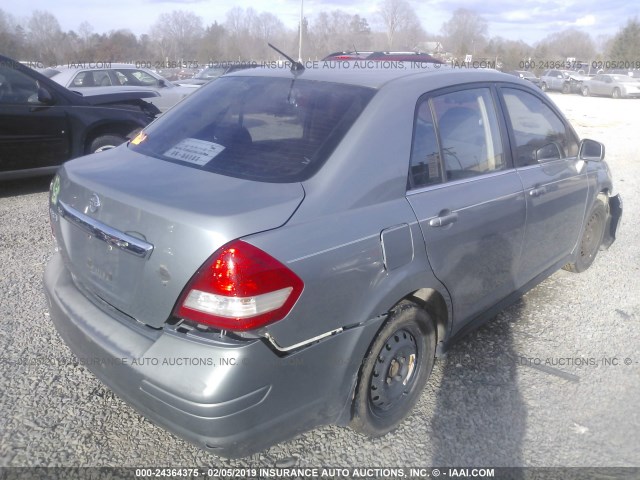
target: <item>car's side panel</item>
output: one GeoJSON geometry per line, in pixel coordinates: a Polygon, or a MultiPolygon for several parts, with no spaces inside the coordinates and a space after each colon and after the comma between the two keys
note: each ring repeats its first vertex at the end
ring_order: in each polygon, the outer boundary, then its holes
{"type": "Polygon", "coordinates": [[[527,196],[527,228],[518,286],[523,284],[572,251],[579,237],[584,216],[587,196],[587,184],[584,166],[584,162],[573,159],[562,159],[542,165],[529,167],[519,170],[527,196]]]}
{"type": "Polygon", "coordinates": [[[527,207],[527,223],[521,265],[517,277],[516,287],[520,287],[572,252],[580,235],[586,206],[588,189],[585,162],[577,159],[577,138],[572,128],[557,110],[540,95],[505,86],[501,91],[501,99],[509,124],[509,131],[516,168],[524,189],[527,207]],[[550,145],[559,158],[538,158],[550,145]]]}
{"type": "Polygon", "coordinates": [[[333,216],[330,222],[322,218],[307,222],[291,222],[277,230],[246,237],[246,240],[287,264],[305,283],[304,291],[290,314],[282,320],[266,327],[265,331],[269,333],[281,347],[286,348],[334,330],[367,322],[388,312],[400,299],[421,288],[432,288],[446,295],[446,290],[431,272],[427,259],[423,239],[413,211],[405,199],[352,210],[333,216]],[[409,229],[397,245],[388,245],[387,255],[402,260],[402,265],[394,269],[385,264],[382,242],[382,231],[408,224],[409,229]],[[409,249],[414,252],[410,261],[407,253],[409,249]]]}
{"type": "Polygon", "coordinates": [[[0,117],[0,171],[8,171],[55,166],[70,158],[71,149],[68,122],[64,109],[51,106],[42,106],[23,104],[14,104],[10,105],[2,105],[2,113],[0,117]]]}

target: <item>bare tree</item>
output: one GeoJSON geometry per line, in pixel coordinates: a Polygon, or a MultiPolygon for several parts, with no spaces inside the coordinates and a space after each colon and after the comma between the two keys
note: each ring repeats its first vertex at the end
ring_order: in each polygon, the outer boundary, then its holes
{"type": "Polygon", "coordinates": [[[450,20],[444,23],[442,27],[442,32],[446,39],[445,48],[456,55],[476,54],[482,51],[487,41],[488,24],[485,19],[475,12],[464,8],[460,8],[454,11],[450,20]]]}
{"type": "Polygon", "coordinates": [[[0,9],[0,51],[11,56],[18,56],[21,51],[20,40],[17,30],[17,26],[13,17],[9,14],[0,9]]]}
{"type": "Polygon", "coordinates": [[[622,60],[632,62],[636,62],[638,59],[638,52],[640,52],[640,23],[637,17],[629,20],[626,26],[617,33],[613,39],[609,51],[610,58],[616,60],[622,60]]]}
{"type": "Polygon", "coordinates": [[[281,44],[286,36],[286,28],[280,19],[271,13],[267,12],[262,12],[257,17],[252,29],[251,35],[257,39],[257,48],[252,54],[252,58],[259,59],[275,58],[276,54],[273,50],[268,47],[268,43],[281,44]]]}
{"type": "Polygon", "coordinates": [[[50,13],[45,11],[35,10],[28,21],[29,40],[35,60],[45,62],[50,64],[54,64],[61,60],[60,56],[57,52],[57,47],[62,39],[62,32],[58,20],[50,13]]]}
{"type": "Polygon", "coordinates": [[[83,21],[78,28],[78,35],[80,43],[80,51],[90,53],[95,46],[95,37],[93,36],[94,30],[93,26],[87,21],[83,21]]]}
{"type": "Polygon", "coordinates": [[[419,24],[416,12],[407,0],[383,0],[379,5],[379,10],[378,15],[382,21],[386,30],[388,50],[394,48],[397,33],[404,30],[415,29],[419,24]]]}
{"type": "Polygon", "coordinates": [[[174,60],[184,59],[189,60],[194,59],[197,53],[198,48],[197,46],[204,33],[202,18],[191,12],[182,10],[177,10],[170,13],[161,14],[152,27],[151,34],[152,37],[159,47],[162,58],[168,58],[174,60]]]}
{"type": "Polygon", "coordinates": [[[488,43],[485,49],[486,54],[496,59],[502,66],[502,70],[519,70],[524,69],[525,63],[532,56],[534,51],[533,47],[520,40],[516,41],[507,39],[500,37],[492,37],[488,43]]]}
{"type": "Polygon", "coordinates": [[[224,27],[216,22],[215,22],[207,27],[206,27],[204,35],[200,44],[199,58],[206,62],[212,62],[219,61],[226,58],[224,41],[227,33],[224,27]]]}
{"type": "Polygon", "coordinates": [[[580,60],[591,60],[595,55],[596,49],[594,41],[588,33],[573,28],[550,34],[537,44],[537,48],[538,52],[543,52],[551,56],[537,56],[541,59],[550,59],[565,60],[570,57],[580,60]]]}
{"type": "Polygon", "coordinates": [[[251,36],[252,30],[257,29],[258,21],[258,16],[256,12],[253,8],[244,9],[236,6],[229,10],[226,15],[226,19],[224,26],[227,33],[226,44],[226,60],[246,60],[252,57],[252,53],[256,47],[256,43],[255,38],[251,36]]]}

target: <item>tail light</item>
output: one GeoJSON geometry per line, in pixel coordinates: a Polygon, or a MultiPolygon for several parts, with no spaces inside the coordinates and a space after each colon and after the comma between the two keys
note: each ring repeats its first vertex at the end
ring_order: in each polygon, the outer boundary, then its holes
{"type": "Polygon", "coordinates": [[[174,311],[174,315],[220,329],[240,331],[255,329],[284,318],[289,312],[302,292],[304,285],[301,279],[287,267],[260,249],[241,240],[235,240],[217,250],[194,275],[183,292],[174,311]]]}

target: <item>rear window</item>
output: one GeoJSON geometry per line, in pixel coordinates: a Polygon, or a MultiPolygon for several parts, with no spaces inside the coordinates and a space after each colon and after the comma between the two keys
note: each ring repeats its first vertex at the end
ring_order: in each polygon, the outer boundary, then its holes
{"type": "Polygon", "coordinates": [[[145,130],[147,137],[138,144],[129,143],[133,150],[161,159],[220,174],[265,182],[296,182],[305,180],[317,171],[349,130],[375,92],[373,89],[355,86],[290,78],[244,77],[221,77],[188,97],[165,116],[160,118],[145,130]]]}

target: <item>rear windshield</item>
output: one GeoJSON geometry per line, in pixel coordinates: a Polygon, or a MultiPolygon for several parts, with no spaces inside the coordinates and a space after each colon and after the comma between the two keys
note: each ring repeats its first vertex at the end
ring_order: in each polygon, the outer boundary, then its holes
{"type": "Polygon", "coordinates": [[[221,77],[195,92],[164,116],[145,129],[146,138],[135,145],[136,141],[129,143],[133,150],[161,159],[220,174],[266,182],[296,182],[305,180],[318,170],[342,139],[374,94],[374,89],[347,85],[290,78],[248,77],[221,77]]]}

